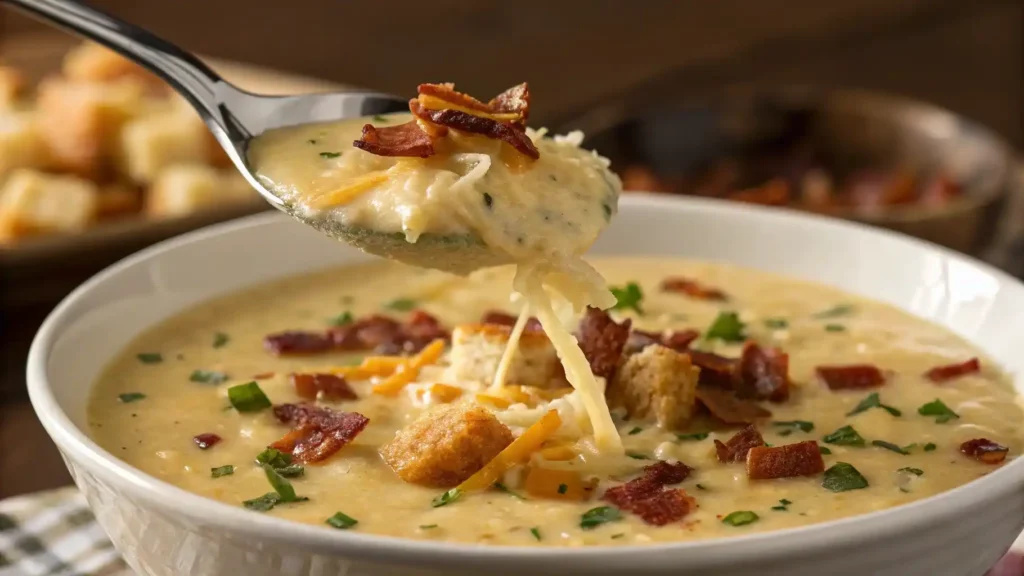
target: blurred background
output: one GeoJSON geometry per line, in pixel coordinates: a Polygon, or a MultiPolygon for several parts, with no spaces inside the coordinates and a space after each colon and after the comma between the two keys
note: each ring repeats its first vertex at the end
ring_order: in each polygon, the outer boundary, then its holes
{"type": "MultiPolygon", "coordinates": [[[[988,260],[1018,275],[1022,270],[1019,149],[1024,143],[1024,6],[1020,0],[848,0],[842,1],[671,0],[644,2],[521,0],[512,4],[437,0],[431,3],[308,0],[300,4],[266,0],[96,0],[91,3],[205,56],[229,79],[255,91],[282,93],[362,86],[406,96],[418,82],[452,81],[469,93],[484,97],[527,79],[534,95],[530,124],[586,131],[589,142],[611,158],[630,189],[717,197],[814,211],[905,231],[988,260]]],[[[9,11],[0,13],[0,215],[0,349],[0,498],[70,483],[60,458],[34,418],[25,395],[23,369],[29,341],[45,314],[73,287],[103,267],[148,244],[209,223],[266,209],[238,180],[182,104],[110,55],[9,11]]]]}

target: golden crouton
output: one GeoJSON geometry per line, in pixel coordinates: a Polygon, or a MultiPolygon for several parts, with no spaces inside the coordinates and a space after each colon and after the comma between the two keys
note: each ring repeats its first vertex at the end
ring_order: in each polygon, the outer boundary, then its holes
{"type": "Polygon", "coordinates": [[[0,113],[0,182],[4,179],[13,171],[20,168],[45,168],[48,159],[46,149],[38,129],[36,114],[29,112],[22,112],[9,111],[0,113]]]}
{"type": "Polygon", "coordinates": [[[657,419],[658,425],[668,429],[678,429],[692,417],[695,407],[697,383],[700,369],[692,365],[689,356],[660,345],[649,345],[641,352],[631,356],[621,367],[606,392],[610,405],[625,407],[630,417],[657,419]]]}
{"type": "Polygon", "coordinates": [[[207,147],[211,145],[205,125],[196,117],[190,117],[179,114],[154,114],[132,120],[125,125],[121,135],[121,152],[125,171],[132,181],[142,184],[152,183],[161,171],[172,165],[183,164],[204,164],[210,155],[207,147]]]}
{"type": "Polygon", "coordinates": [[[249,185],[236,171],[230,170],[224,171],[203,165],[174,165],[160,172],[147,194],[145,210],[147,214],[160,217],[185,215],[206,207],[242,202],[253,198],[254,193],[249,185]]]}
{"type": "Polygon", "coordinates": [[[113,84],[99,84],[69,81],[64,79],[51,78],[39,83],[38,114],[40,132],[57,167],[93,179],[100,179],[113,169],[113,161],[119,148],[118,135],[125,122],[139,113],[142,105],[142,90],[140,84],[124,81],[113,84]]]}
{"type": "Polygon", "coordinates": [[[96,219],[105,219],[118,217],[139,212],[142,206],[142,194],[140,189],[123,184],[112,184],[101,187],[99,191],[96,214],[96,219]]]}
{"type": "Polygon", "coordinates": [[[95,216],[97,201],[97,188],[95,184],[75,177],[50,175],[27,169],[22,169],[14,172],[0,191],[0,240],[9,240],[41,233],[78,231],[85,228],[95,216]]]}
{"type": "Polygon", "coordinates": [[[9,109],[15,104],[22,94],[24,90],[26,82],[24,75],[19,70],[5,66],[0,66],[0,108],[9,109]]]}
{"type": "Polygon", "coordinates": [[[445,406],[427,413],[396,433],[395,438],[379,451],[384,459],[404,481],[437,488],[448,488],[458,485],[480,469],[513,441],[511,431],[489,411],[479,406],[461,404],[445,406]]]}
{"type": "Polygon", "coordinates": [[[133,78],[154,86],[162,85],[162,81],[144,68],[111,50],[92,42],[85,42],[67,52],[64,58],[62,69],[64,76],[72,80],[91,82],[106,82],[126,78],[133,78]]]}
{"type": "MultiPolygon", "coordinates": [[[[488,324],[465,324],[456,327],[453,333],[450,360],[453,381],[474,381],[490,386],[509,341],[511,327],[488,324]]],[[[537,330],[525,330],[522,335],[506,378],[506,384],[538,387],[543,388],[562,383],[562,369],[553,346],[545,334],[537,330]]]]}

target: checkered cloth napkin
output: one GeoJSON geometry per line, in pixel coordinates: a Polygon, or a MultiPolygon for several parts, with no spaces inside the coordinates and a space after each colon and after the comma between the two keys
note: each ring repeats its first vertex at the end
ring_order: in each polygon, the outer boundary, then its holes
{"type": "MultiPolygon", "coordinates": [[[[74,486],[0,501],[0,576],[136,576],[120,557],[94,518],[83,497],[74,486]]],[[[1020,551],[1006,555],[986,576],[1024,576],[1024,557],[1020,551]]],[[[1024,535],[1014,547],[1018,550],[1024,549],[1024,535]]]]}

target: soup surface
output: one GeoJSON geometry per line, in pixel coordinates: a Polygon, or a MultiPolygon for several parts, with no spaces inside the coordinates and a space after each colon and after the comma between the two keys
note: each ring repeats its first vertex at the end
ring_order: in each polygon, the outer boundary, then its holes
{"type": "MultiPolygon", "coordinates": [[[[733,439],[744,423],[725,424],[690,394],[670,397],[693,405],[693,414],[666,416],[676,405],[610,400],[626,456],[595,452],[581,399],[554,373],[549,381],[523,382],[531,368],[518,365],[509,381],[525,385],[494,388],[491,381],[502,346],[487,350],[465,335],[487,330],[507,336],[496,324],[470,326],[490,311],[510,309],[511,269],[486,269],[464,278],[382,261],[284,281],[212,301],[167,321],[136,339],[96,382],[88,410],[92,435],[103,448],[146,473],[200,495],[297,521],[373,533],[442,541],[545,546],[618,545],[730,536],[809,524],[891,507],[949,490],[993,471],[1006,453],[998,448],[961,449],[966,441],[985,438],[1008,448],[1009,459],[1021,452],[1021,410],[1008,380],[991,362],[938,382],[924,376],[929,370],[977,357],[977,351],[957,336],[897,310],[826,287],[729,266],[688,261],[623,258],[592,262],[615,288],[619,306],[610,312],[614,321],[632,320],[633,333],[612,381],[631,392],[627,366],[657,347],[649,343],[660,336],[683,356],[711,353],[737,359],[748,341],[788,354],[789,397],[779,401],[734,399],[770,411],[749,419],[771,449],[814,440],[828,470],[806,469],[791,478],[751,479],[750,460],[723,461],[713,442],[733,439]],[[561,425],[487,487],[439,497],[466,477],[406,482],[411,467],[452,456],[435,453],[459,431],[454,426],[417,447],[397,446],[396,432],[469,407],[481,407],[507,428],[520,448],[555,411],[561,425]],[[310,335],[354,325],[376,313],[404,322],[422,313],[436,317],[445,329],[459,328],[445,352],[413,374],[414,380],[385,394],[377,393],[395,374],[361,375],[352,367],[374,353],[328,348],[296,356],[267,334],[298,330],[310,335]],[[370,423],[349,443],[320,462],[256,464],[257,455],[290,433],[276,407],[306,402],[367,417],[370,423]],[[662,488],[683,499],[685,510],[662,523],[648,511],[605,493],[638,476],[657,461],[689,466],[685,479],[662,488]],[[290,373],[343,374],[356,399],[328,400],[324,386],[312,401],[290,373]],[[826,386],[818,367],[860,365],[863,371],[839,378],[837,390],[826,386]],[[268,396],[274,408],[228,394],[252,382],[268,396]],[[667,338],[693,329],[702,336],[681,346],[667,338]],[[866,383],[863,366],[879,368],[884,380],[866,383]]],[[[541,363],[549,342],[526,329],[518,354],[541,363]]],[[[501,437],[492,424],[480,429],[478,438],[501,437]]],[[[702,367],[700,391],[716,384],[703,379],[713,371],[702,367]]],[[[495,450],[467,472],[471,473],[493,458],[495,450]]],[[[570,312],[561,317],[573,329],[570,312]]],[[[589,353],[585,330],[580,342],[589,353]]],[[[470,453],[481,447],[467,440],[470,453]]]]}

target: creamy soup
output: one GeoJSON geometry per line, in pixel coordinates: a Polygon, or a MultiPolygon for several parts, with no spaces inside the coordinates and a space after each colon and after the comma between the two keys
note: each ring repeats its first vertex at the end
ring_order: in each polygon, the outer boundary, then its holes
{"type": "MultiPolygon", "coordinates": [[[[620,545],[731,536],[804,525],[887,508],[931,496],[989,473],[1021,452],[1021,411],[1006,376],[982,357],[979,370],[964,362],[980,355],[971,345],[945,330],[886,306],[825,287],[729,266],[688,261],[623,258],[592,262],[613,286],[618,302],[609,319],[617,326],[632,321],[630,341],[595,364],[590,333],[582,328],[578,337],[596,373],[610,373],[609,399],[625,455],[597,452],[581,400],[557,370],[545,370],[554,355],[544,334],[526,327],[505,385],[493,382],[510,318],[490,314],[491,324],[479,325],[487,312],[510,309],[511,269],[487,269],[464,278],[382,262],[292,279],[203,304],[144,333],[117,358],[96,383],[89,406],[90,433],[101,446],[147,474],[220,502],[291,520],[370,533],[442,541],[541,546],[620,545]],[[301,424],[282,422],[280,404],[302,404],[329,408],[333,414],[360,414],[369,421],[349,443],[315,463],[264,453],[301,424]],[[744,370],[732,365],[733,380],[715,380],[710,358],[736,359],[751,345],[776,359],[785,353],[786,398],[762,378],[743,394],[744,370]],[[340,336],[376,313],[425,328],[363,351],[340,336]],[[668,502],[650,504],[636,484],[657,461],[673,468],[676,477],[661,481],[668,502]],[[339,396],[326,378],[311,390],[291,374],[343,375],[348,390],[339,396]],[[760,435],[745,457],[727,443],[745,427],[744,417],[760,435]],[[704,394],[714,388],[749,410],[739,421],[704,394]],[[806,453],[795,461],[775,448],[810,445],[823,462],[806,453]],[[509,460],[480,486],[481,469],[509,460]],[[456,333],[443,351],[432,343],[454,328],[456,333]],[[658,373],[658,357],[681,370],[658,373]],[[632,480],[633,496],[613,495],[632,480]],[[334,329],[335,341],[316,340],[334,329]],[[432,328],[423,311],[440,321],[432,328]],[[819,368],[841,366],[838,375],[819,368]],[[261,390],[274,408],[258,400],[261,390]]],[[[567,313],[561,319],[574,330],[577,322],[567,313]]]]}

